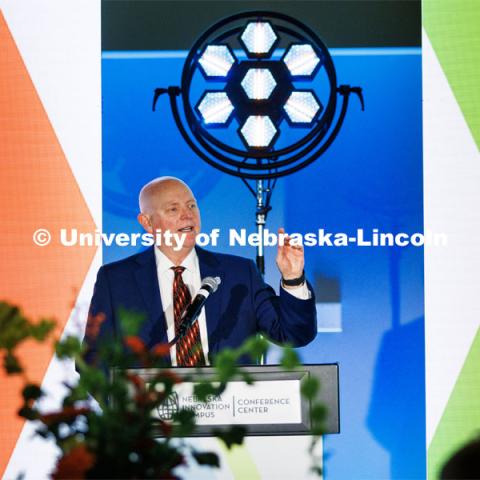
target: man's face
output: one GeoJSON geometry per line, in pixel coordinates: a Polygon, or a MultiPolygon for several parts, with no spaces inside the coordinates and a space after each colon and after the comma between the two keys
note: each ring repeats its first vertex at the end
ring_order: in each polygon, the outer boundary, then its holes
{"type": "MultiPolygon", "coordinates": [[[[166,181],[156,192],[152,194],[150,201],[150,211],[148,217],[153,234],[160,231],[162,234],[167,230],[178,235],[185,234],[185,240],[183,244],[183,250],[190,251],[195,245],[196,236],[200,231],[201,224],[199,211],[194,197],[191,191],[182,183],[175,181],[166,181]]],[[[163,246],[159,248],[163,251],[171,248],[163,246]]],[[[176,246],[175,239],[173,239],[173,246],[176,246]]]]}

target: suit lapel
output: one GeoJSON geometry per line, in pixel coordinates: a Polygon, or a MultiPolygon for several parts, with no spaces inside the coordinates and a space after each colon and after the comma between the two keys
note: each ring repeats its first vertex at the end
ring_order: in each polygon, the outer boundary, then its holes
{"type": "Polygon", "coordinates": [[[135,272],[135,278],[146,306],[149,314],[141,329],[140,335],[147,345],[152,346],[160,342],[167,342],[166,323],[163,311],[160,294],[154,251],[152,247],[137,257],[138,268],[135,272]]]}
{"type": "MultiPolygon", "coordinates": [[[[138,266],[134,274],[138,286],[149,314],[141,328],[140,336],[150,348],[157,343],[167,343],[166,321],[163,310],[159,288],[156,264],[154,251],[152,247],[138,256],[136,261],[138,266]]],[[[224,272],[215,254],[196,247],[196,251],[199,259],[200,274],[202,279],[209,276],[214,277],[218,276],[224,281],[224,272]]],[[[223,295],[217,292],[209,297],[205,306],[205,311],[207,326],[209,337],[216,331],[218,323],[220,319],[223,295]]],[[[209,343],[209,349],[210,353],[216,353],[218,346],[216,343],[209,343]]]]}
{"type": "MultiPolygon", "coordinates": [[[[218,349],[218,345],[210,343],[212,338],[212,333],[216,331],[218,323],[220,319],[223,295],[218,292],[211,295],[207,300],[205,306],[205,311],[208,335],[209,337],[209,353],[215,353],[218,349]]],[[[198,256],[201,278],[210,277],[219,277],[224,282],[224,272],[222,271],[220,263],[214,254],[200,248],[196,247],[196,251],[198,256]]],[[[223,286],[220,284],[219,289],[223,286]]]]}

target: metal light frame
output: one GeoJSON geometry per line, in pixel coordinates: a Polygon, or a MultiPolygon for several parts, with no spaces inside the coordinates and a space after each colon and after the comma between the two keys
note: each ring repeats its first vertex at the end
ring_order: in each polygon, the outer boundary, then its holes
{"type": "MultiPolygon", "coordinates": [[[[180,133],[191,149],[205,162],[224,173],[241,178],[257,200],[256,217],[257,230],[262,240],[271,197],[277,179],[294,173],[308,166],[322,155],[332,144],[339,132],[346,114],[351,93],[358,95],[363,111],[364,105],[361,87],[338,86],[334,64],[325,44],[310,28],[292,17],[280,13],[265,11],[251,11],[230,16],[209,27],[194,43],[187,56],[183,68],[180,87],[157,88],[154,95],[153,110],[160,95],[168,94],[173,117],[180,133]],[[202,54],[209,45],[226,45],[234,60],[226,78],[211,77],[207,80],[226,83],[222,91],[227,93],[234,107],[226,126],[235,118],[239,121],[239,135],[243,142],[243,150],[220,141],[212,132],[222,125],[205,126],[201,120],[197,106],[192,106],[190,97],[192,82],[197,69],[206,78],[205,72],[199,64],[202,54]],[[273,120],[269,111],[273,103],[262,100],[248,100],[235,103],[231,96],[236,90],[231,85],[238,87],[242,77],[249,68],[270,68],[277,84],[272,92],[281,100],[294,91],[311,91],[321,107],[310,124],[293,124],[284,110],[284,105],[279,106],[282,111],[276,110],[273,120]],[[313,77],[321,67],[328,75],[329,91],[328,102],[323,106],[313,90],[295,88],[294,83],[305,79],[297,76],[288,75],[288,68],[282,63],[291,46],[297,44],[310,45],[320,60],[309,77],[313,77]],[[276,137],[280,134],[279,124],[283,122],[289,128],[301,127],[307,130],[305,135],[290,145],[277,150],[273,147],[276,139],[272,139],[268,147],[250,147],[240,133],[243,123],[248,115],[269,115],[276,128],[276,137]],[[257,54],[247,51],[241,36],[250,22],[264,22],[269,24],[278,36],[268,53],[257,54]],[[271,56],[281,43],[282,35],[289,39],[289,44],[280,60],[272,60],[271,56]],[[234,52],[233,42],[237,48],[244,48],[248,59],[239,61],[234,52]],[[249,184],[249,180],[256,180],[256,190],[249,184]],[[338,96],[342,101],[338,112],[337,105],[338,96]],[[178,97],[182,97],[182,110],[179,106],[178,97]]],[[[264,271],[263,240],[257,250],[257,266],[263,275],[264,271]]]]}

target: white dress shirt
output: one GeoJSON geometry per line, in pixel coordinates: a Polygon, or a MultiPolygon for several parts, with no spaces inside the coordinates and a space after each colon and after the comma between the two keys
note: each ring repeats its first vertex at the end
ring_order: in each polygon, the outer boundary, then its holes
{"type": "MultiPolygon", "coordinates": [[[[176,266],[159,248],[155,248],[155,255],[160,295],[167,326],[167,336],[168,342],[172,341],[175,336],[173,293],[174,272],[171,268],[176,266]]],[[[201,286],[201,277],[198,257],[194,248],[181,263],[185,269],[182,275],[183,281],[189,290],[193,300],[201,286]]],[[[208,344],[208,336],[205,309],[202,310],[198,318],[202,346],[207,366],[209,365],[208,358],[209,345],[208,344]]],[[[305,283],[299,287],[284,289],[297,298],[304,300],[311,298],[311,293],[305,283]]],[[[175,345],[170,348],[170,354],[172,366],[177,366],[176,357],[176,347],[175,345]]]]}

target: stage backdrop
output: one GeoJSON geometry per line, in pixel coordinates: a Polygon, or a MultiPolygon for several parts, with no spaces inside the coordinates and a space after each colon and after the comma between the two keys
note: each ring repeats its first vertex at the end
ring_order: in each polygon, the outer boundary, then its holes
{"type": "MultiPolygon", "coordinates": [[[[403,249],[307,248],[307,273],[314,281],[318,302],[319,332],[314,343],[300,352],[305,362],[339,362],[341,375],[341,435],[325,437],[325,478],[424,478],[428,445],[428,476],[435,479],[444,460],[478,431],[480,406],[478,365],[480,350],[478,293],[479,289],[480,181],[480,71],[480,8],[477,0],[428,0],[423,2],[423,36],[420,54],[419,2],[200,2],[118,2],[46,0],[0,0],[0,173],[2,204],[1,249],[1,298],[17,304],[34,317],[53,315],[59,320],[59,333],[82,333],[98,265],[134,253],[129,249],[62,248],[55,237],[47,248],[33,245],[32,233],[39,228],[75,227],[84,230],[136,231],[136,194],[142,183],[157,175],[175,174],[190,182],[198,196],[205,228],[254,227],[254,201],[240,182],[222,175],[195,159],[176,133],[164,98],[155,114],[150,111],[153,87],[177,84],[185,51],[201,30],[221,16],[263,5],[295,15],[315,29],[331,48],[340,81],[363,86],[367,110],[362,114],[353,100],[341,135],[326,155],[308,169],[278,182],[268,226],[303,232],[318,228],[353,231],[358,227],[412,232],[429,230],[448,234],[448,246],[403,249]],[[423,195],[422,190],[422,99],[423,103],[423,195]]],[[[0,475],[7,480],[25,472],[25,479],[48,478],[58,453],[51,444],[32,436],[36,427],[15,417],[20,403],[19,382],[0,376],[0,475]]],[[[301,478],[306,464],[301,438],[259,440],[250,438],[244,448],[224,457],[221,478],[301,478]]],[[[46,410],[58,404],[63,380],[75,378],[73,366],[61,363],[44,347],[29,345],[22,353],[31,380],[38,380],[51,395],[46,410]]],[[[273,249],[267,251],[267,279],[278,288],[273,249]]],[[[234,249],[235,253],[254,258],[254,249],[234,249]]],[[[209,470],[195,472],[197,478],[213,478],[209,470]]],[[[205,439],[205,447],[219,450],[218,444],[205,439]]],[[[218,250],[231,251],[224,242],[218,250]]]]}
{"type": "MultiPolygon", "coordinates": [[[[318,304],[319,332],[314,342],[299,351],[305,363],[338,363],[340,367],[340,403],[341,435],[326,436],[324,444],[326,479],[361,478],[423,478],[426,472],[425,421],[423,248],[353,247],[306,247],[306,273],[314,286],[318,304]]],[[[378,38],[373,45],[354,48],[355,40],[350,39],[349,47],[331,49],[339,82],[363,87],[366,109],[362,112],[358,101],[352,97],[344,126],[334,144],[323,157],[303,171],[280,180],[273,196],[273,211],[268,218],[267,227],[274,231],[281,225],[289,232],[343,232],[355,236],[357,229],[410,233],[423,232],[421,64],[421,49],[417,46],[394,45],[384,46],[378,38]]],[[[119,6],[105,5],[103,13],[103,45],[110,45],[102,52],[103,140],[103,231],[108,232],[142,232],[135,218],[138,213],[138,193],[142,185],[154,177],[168,175],[180,177],[190,185],[199,202],[205,232],[218,227],[222,234],[217,250],[255,258],[255,248],[228,246],[228,232],[230,228],[254,230],[255,200],[240,180],[227,176],[204,163],[191,152],[175,126],[166,97],[161,97],[155,113],[151,110],[153,89],[179,84],[186,50],[138,50],[127,47],[138,38],[129,31],[114,30],[126,26],[113,17],[123,6],[119,6]],[[112,49],[119,43],[125,50],[112,49]]],[[[103,262],[110,262],[140,251],[141,247],[104,247],[103,262]]],[[[266,279],[277,288],[279,279],[274,261],[276,248],[267,248],[266,279]]],[[[175,6],[163,1],[150,7],[150,17],[166,20],[175,6]]],[[[210,26],[183,10],[191,38],[210,26]]],[[[238,142],[235,119],[228,131],[232,143],[238,142]]],[[[307,12],[299,10],[296,17],[308,24],[307,12]]],[[[276,475],[280,475],[287,462],[278,461],[276,475]]],[[[145,48],[155,43],[143,32],[145,48]]],[[[322,5],[316,4],[316,14],[322,17],[322,5]]],[[[232,473],[236,475],[239,465],[231,464],[232,473]]],[[[296,475],[306,475],[307,464],[296,475]]],[[[263,467],[261,463],[255,467],[260,475],[263,467]]],[[[228,14],[243,11],[230,8],[228,14]]],[[[275,355],[267,360],[275,363],[275,355]]],[[[139,11],[145,13],[145,3],[139,11]]],[[[414,19],[419,30],[419,18],[414,19]]]]}

